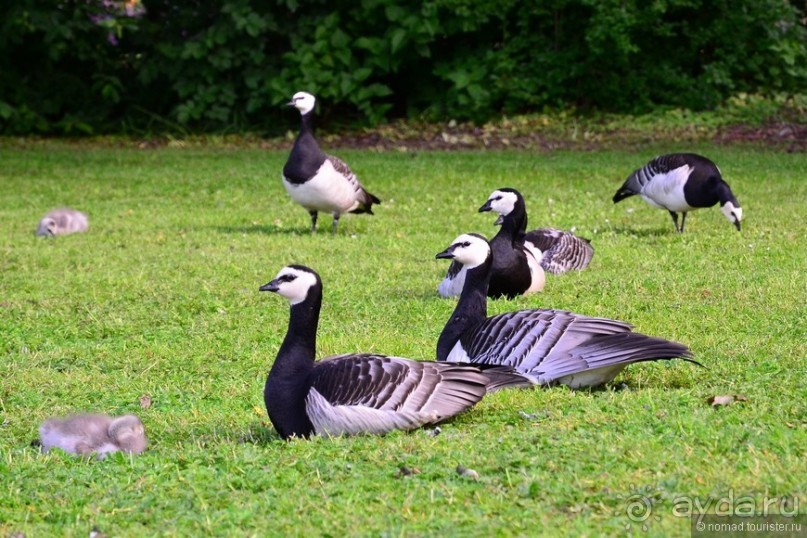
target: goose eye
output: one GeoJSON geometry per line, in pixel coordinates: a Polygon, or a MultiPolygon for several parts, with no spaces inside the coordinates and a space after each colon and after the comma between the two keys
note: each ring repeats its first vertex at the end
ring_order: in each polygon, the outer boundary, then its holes
{"type": "Polygon", "coordinates": [[[468,247],[472,244],[470,242],[466,241],[467,242],[463,242],[461,246],[464,247],[468,247]]]}

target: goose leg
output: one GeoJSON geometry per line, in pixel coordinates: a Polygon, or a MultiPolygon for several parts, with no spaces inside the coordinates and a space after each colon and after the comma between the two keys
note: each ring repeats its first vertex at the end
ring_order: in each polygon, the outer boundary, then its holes
{"type": "Polygon", "coordinates": [[[336,213],[333,216],[332,232],[335,236],[340,218],[340,214],[336,213]]]}
{"type": "Polygon", "coordinates": [[[684,225],[687,214],[687,212],[683,212],[682,215],[682,219],[680,231],[682,234],[684,231],[684,225]]]}
{"type": "Polygon", "coordinates": [[[317,211],[311,210],[313,211],[309,211],[311,218],[312,223],[311,232],[316,232],[317,226],[317,221],[318,215],[317,211]]]}
{"type": "Polygon", "coordinates": [[[678,222],[678,216],[676,212],[669,210],[668,210],[672,218],[677,232],[682,232],[682,229],[679,229],[678,222]]]}

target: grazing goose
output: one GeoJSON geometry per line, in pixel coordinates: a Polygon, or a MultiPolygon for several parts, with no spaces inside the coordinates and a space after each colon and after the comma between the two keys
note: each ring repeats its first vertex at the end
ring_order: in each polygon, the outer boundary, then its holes
{"type": "Polygon", "coordinates": [[[464,288],[454,312],[440,335],[437,346],[437,361],[468,362],[476,364],[508,365],[538,385],[566,384],[572,388],[593,387],[609,382],[628,364],[641,361],[680,358],[691,362],[692,353],[685,345],[631,332],[632,326],[624,322],[603,318],[596,318],[558,310],[537,309],[516,311],[486,318],[486,292],[492,265],[490,245],[481,235],[465,234],[458,237],[449,248],[438,254],[437,258],[453,259],[467,268],[464,288]]]}
{"type": "Polygon", "coordinates": [[[393,430],[409,430],[444,420],[474,405],[490,390],[511,386],[522,386],[525,380],[510,369],[483,373],[475,366],[415,361],[403,358],[371,354],[347,354],[330,357],[315,363],[316,336],[322,297],[322,283],[316,272],[304,266],[292,265],[283,268],[273,280],[260,287],[261,291],[276,292],[290,300],[291,306],[288,330],[265,383],[264,400],[271,422],[282,437],[321,435],[383,434],[393,430]]]}
{"type": "Polygon", "coordinates": [[[616,203],[628,197],[638,194],[649,204],[660,209],[665,209],[670,213],[677,232],[683,233],[686,216],[689,211],[712,206],[719,203],[723,214],[740,231],[743,210],[727,183],[723,180],[720,170],[711,160],[696,154],[681,153],[658,156],[645,165],[632,173],[613,197],[613,202],[616,203]],[[678,226],[678,212],[682,213],[681,226],[678,226]]]}
{"type": "Polygon", "coordinates": [[[79,232],[86,232],[88,229],[88,219],[86,214],[69,208],[59,208],[51,211],[44,215],[39,222],[36,232],[36,236],[43,236],[50,237],[58,235],[64,235],[79,232]]]}
{"type": "Polygon", "coordinates": [[[340,216],[344,212],[373,214],[372,205],[381,203],[379,199],[365,190],[354,173],[350,169],[346,163],[336,157],[325,154],[320,148],[314,136],[313,119],[316,101],[314,96],[305,92],[297,92],[288,105],[297,108],[301,114],[301,129],[282,172],[283,184],[293,200],[308,210],[312,221],[312,232],[316,231],[318,212],[327,212],[333,214],[333,223],[332,232],[336,233],[340,216]]]}
{"type": "Polygon", "coordinates": [[[39,428],[40,440],[43,452],[47,452],[52,448],[59,448],[71,454],[88,455],[96,452],[98,459],[103,459],[107,453],[122,451],[135,454],[142,453],[148,445],[143,424],[137,416],[127,415],[115,418],[104,415],[85,414],[73,416],[62,419],[51,419],[44,422],[39,428]]]}
{"type": "MultiPolygon", "coordinates": [[[[494,224],[502,226],[499,231],[490,242],[493,255],[493,267],[487,295],[492,298],[506,297],[511,299],[519,295],[543,291],[545,283],[544,270],[541,266],[541,252],[530,243],[526,243],[524,234],[527,219],[523,197],[516,190],[505,188],[493,192],[484,205],[479,208],[479,212],[495,211],[500,215],[494,224]]],[[[442,297],[459,296],[463,287],[466,269],[456,261],[450,265],[447,275],[438,286],[438,291],[442,297]]]]}

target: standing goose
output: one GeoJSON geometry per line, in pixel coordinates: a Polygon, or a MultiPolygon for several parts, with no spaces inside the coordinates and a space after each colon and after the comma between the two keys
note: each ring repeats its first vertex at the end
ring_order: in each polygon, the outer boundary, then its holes
{"type": "Polygon", "coordinates": [[[276,292],[290,300],[291,306],[288,330],[267,378],[264,390],[264,400],[271,422],[282,437],[308,437],[314,434],[330,436],[361,434],[383,434],[393,430],[409,430],[445,420],[476,404],[490,390],[511,386],[523,386],[524,378],[506,369],[483,374],[478,367],[432,362],[420,362],[403,358],[371,354],[347,354],[334,356],[315,362],[316,336],[322,297],[322,283],[316,272],[304,266],[291,265],[281,269],[275,279],[260,287],[260,291],[276,292]]]}
{"type": "MultiPolygon", "coordinates": [[[[499,231],[490,242],[493,259],[493,266],[487,296],[493,298],[506,297],[511,299],[517,296],[543,291],[545,283],[545,275],[541,263],[542,253],[530,243],[526,243],[524,234],[527,219],[523,197],[513,189],[504,188],[493,192],[484,205],[479,208],[479,212],[495,211],[500,215],[494,224],[502,226],[499,231]]],[[[455,260],[450,266],[447,274],[438,287],[438,291],[442,297],[459,296],[462,291],[467,269],[455,260]]]]}
{"type": "Polygon", "coordinates": [[[631,332],[632,326],[621,321],[590,317],[565,311],[541,309],[524,310],[502,314],[488,318],[486,311],[486,292],[492,265],[490,245],[481,235],[465,234],[458,237],[449,248],[438,254],[437,258],[453,259],[467,268],[465,283],[458,304],[439,337],[437,348],[437,361],[447,361],[510,366],[538,385],[564,384],[572,388],[594,387],[611,381],[628,364],[641,361],[680,358],[691,362],[692,353],[686,345],[631,332]]]}
{"type": "Polygon", "coordinates": [[[287,105],[297,108],[301,114],[301,129],[282,172],[283,184],[293,200],[308,210],[312,221],[312,232],[316,231],[318,212],[327,212],[333,215],[332,232],[336,232],[341,213],[367,213],[372,215],[372,205],[381,203],[377,197],[366,191],[348,165],[336,157],[325,154],[320,148],[314,136],[313,119],[316,100],[314,96],[305,92],[297,92],[287,105]]]}
{"type": "Polygon", "coordinates": [[[740,231],[743,210],[727,183],[723,179],[719,168],[710,160],[700,155],[687,153],[660,155],[632,173],[613,197],[613,202],[616,203],[628,197],[638,194],[649,204],[660,209],[665,209],[670,213],[677,231],[683,234],[686,215],[691,210],[713,206],[719,202],[723,214],[740,231]],[[681,226],[678,226],[678,212],[682,213],[681,226]]]}

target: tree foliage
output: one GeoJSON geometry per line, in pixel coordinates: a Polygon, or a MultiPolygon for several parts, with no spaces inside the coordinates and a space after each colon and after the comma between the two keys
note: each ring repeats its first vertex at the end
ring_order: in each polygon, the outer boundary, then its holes
{"type": "Polygon", "coordinates": [[[228,130],[245,128],[272,131],[288,117],[278,106],[302,88],[317,95],[329,109],[374,123],[386,117],[424,115],[428,117],[483,120],[494,115],[569,106],[615,112],[645,112],[662,106],[706,110],[741,92],[800,92],[807,86],[807,34],[804,8],[784,0],[486,0],[424,0],[415,3],[398,0],[282,0],[272,3],[244,0],[170,2],[166,0],[8,0],[0,10],[0,133],[81,133],[144,129],[228,130]]]}

